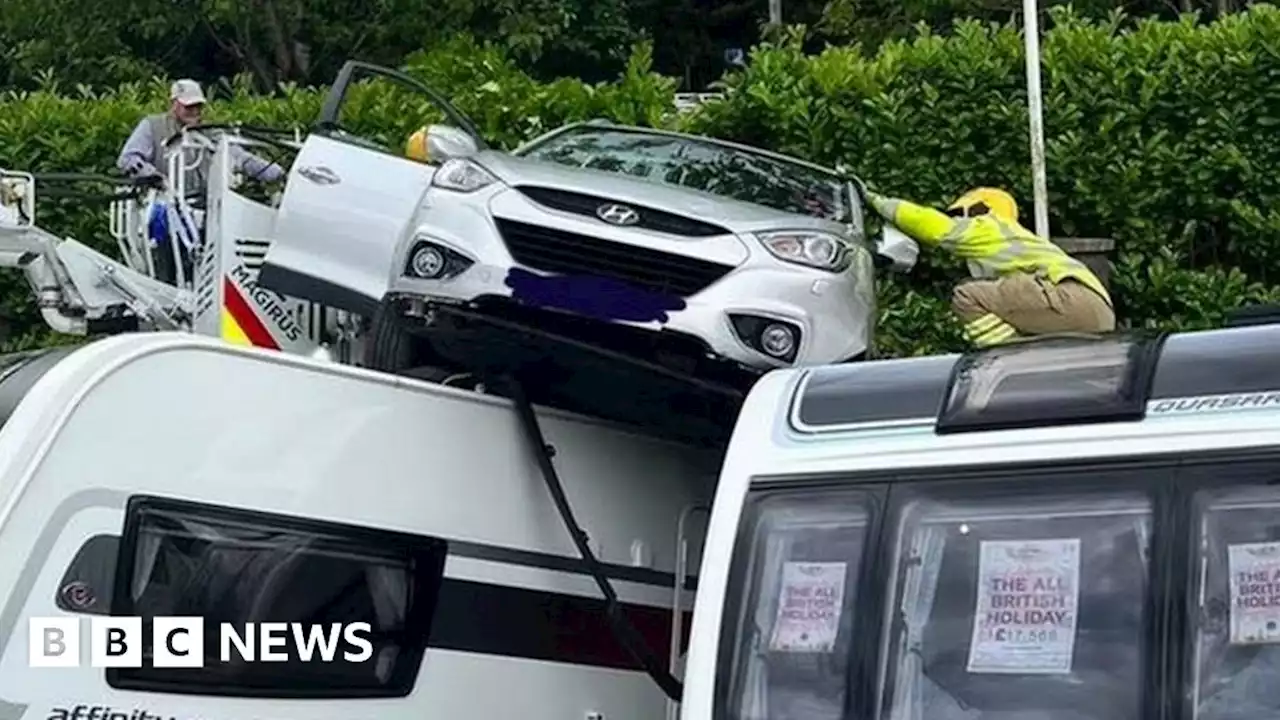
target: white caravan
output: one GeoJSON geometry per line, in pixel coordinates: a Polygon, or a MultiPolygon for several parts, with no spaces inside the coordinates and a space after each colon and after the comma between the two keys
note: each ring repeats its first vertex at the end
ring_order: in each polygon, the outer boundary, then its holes
{"type": "Polygon", "coordinates": [[[0,360],[0,720],[44,718],[82,720],[305,718],[511,718],[651,720],[674,710],[653,678],[676,676],[706,515],[722,450],[698,446],[496,396],[179,333],[131,333],[72,348],[47,349],[0,360]],[[107,615],[195,615],[222,622],[371,622],[375,657],[370,662],[298,662],[296,650],[282,663],[217,662],[218,643],[206,632],[209,661],[203,669],[90,667],[90,619],[107,615]],[[45,615],[80,621],[79,667],[29,667],[28,621],[45,615]],[[585,554],[566,527],[585,527],[585,554]],[[601,598],[605,591],[617,593],[616,615],[601,598]],[[643,640],[633,645],[618,640],[630,631],[643,640]]]}
{"type": "Polygon", "coordinates": [[[1115,720],[1276,718],[1280,701],[1280,324],[1171,335],[1164,339],[1052,340],[976,353],[774,372],[757,384],[742,409],[719,481],[701,567],[681,713],[684,720],[881,719],[1115,720]]]}

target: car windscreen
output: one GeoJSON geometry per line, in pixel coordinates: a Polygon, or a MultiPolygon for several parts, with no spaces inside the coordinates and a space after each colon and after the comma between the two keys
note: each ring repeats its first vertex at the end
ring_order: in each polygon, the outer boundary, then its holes
{"type": "Polygon", "coordinates": [[[714,142],[663,134],[584,127],[551,138],[521,153],[524,157],[626,175],[668,185],[691,188],[784,211],[843,222],[851,222],[845,184],[837,177],[813,168],[714,142]]]}

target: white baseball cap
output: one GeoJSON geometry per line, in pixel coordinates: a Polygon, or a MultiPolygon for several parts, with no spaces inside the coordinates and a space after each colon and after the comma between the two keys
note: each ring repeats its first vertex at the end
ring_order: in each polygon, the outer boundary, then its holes
{"type": "Polygon", "coordinates": [[[185,106],[205,103],[206,99],[201,87],[196,81],[189,79],[182,79],[172,83],[170,91],[170,99],[176,101],[185,106]]]}

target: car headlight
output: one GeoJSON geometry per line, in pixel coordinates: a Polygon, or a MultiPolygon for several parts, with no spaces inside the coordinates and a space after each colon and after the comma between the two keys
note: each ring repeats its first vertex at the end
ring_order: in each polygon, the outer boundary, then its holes
{"type": "Polygon", "coordinates": [[[496,177],[475,162],[464,158],[454,158],[445,162],[435,174],[432,180],[432,185],[449,190],[466,193],[477,191],[497,181],[496,177]]]}
{"type": "Polygon", "coordinates": [[[778,231],[756,234],[757,238],[772,255],[781,260],[819,269],[838,272],[847,267],[849,260],[849,248],[845,240],[835,235],[817,231],[778,231]]]}

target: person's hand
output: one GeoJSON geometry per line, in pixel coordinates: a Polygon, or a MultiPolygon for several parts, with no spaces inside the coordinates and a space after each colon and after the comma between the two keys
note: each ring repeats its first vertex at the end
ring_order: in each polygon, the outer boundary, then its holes
{"type": "Polygon", "coordinates": [[[135,178],[134,183],[140,187],[158,190],[163,190],[165,186],[165,179],[162,175],[156,174],[147,174],[135,178]]]}

